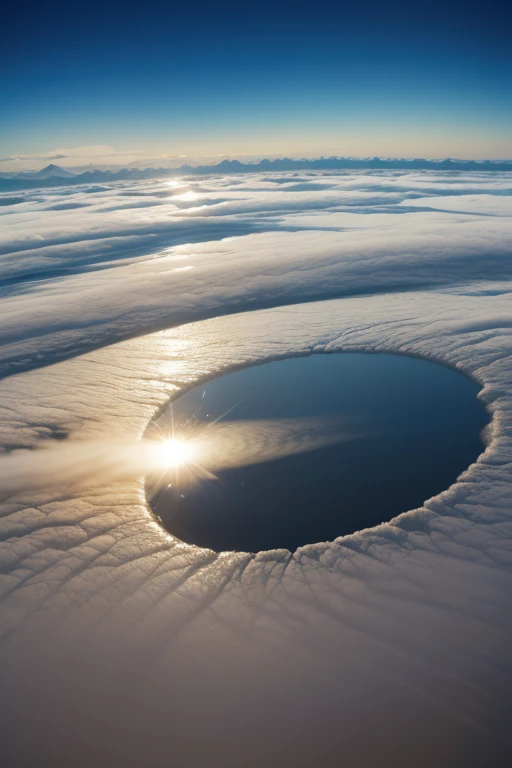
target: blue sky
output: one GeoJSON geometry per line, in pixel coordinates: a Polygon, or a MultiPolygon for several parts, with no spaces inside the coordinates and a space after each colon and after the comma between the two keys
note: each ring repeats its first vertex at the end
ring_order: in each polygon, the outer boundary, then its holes
{"type": "Polygon", "coordinates": [[[86,6],[29,4],[8,11],[4,44],[0,95],[5,114],[0,126],[0,155],[50,153],[62,147],[109,146],[123,159],[133,151],[149,158],[169,155],[324,154],[503,158],[512,156],[511,121],[511,10],[495,0],[485,4],[433,2],[427,5],[369,2],[356,6],[345,4],[237,3],[176,5],[171,3],[93,3],[86,6]]]}

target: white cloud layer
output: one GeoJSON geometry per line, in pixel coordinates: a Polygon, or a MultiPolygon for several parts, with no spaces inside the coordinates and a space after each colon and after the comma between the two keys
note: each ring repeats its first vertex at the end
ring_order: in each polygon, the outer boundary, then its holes
{"type": "Polygon", "coordinates": [[[457,368],[481,383],[483,400],[493,415],[491,441],[482,456],[445,492],[390,522],[332,542],[314,543],[295,552],[215,553],[184,545],[163,532],[148,512],[140,479],[107,480],[86,489],[17,485],[1,503],[2,630],[3,750],[24,764],[81,765],[122,766],[156,765],[227,766],[345,764],[355,766],[507,765],[511,679],[512,579],[512,344],[510,175],[397,174],[311,174],[153,182],[31,192],[0,208],[2,225],[0,351],[4,373],[21,372],[0,382],[0,439],[9,462],[9,451],[32,450],[43,440],[58,440],[59,451],[93,439],[133,444],[171,394],[233,367],[288,355],[365,349],[423,356],[457,368]]]}
{"type": "Polygon", "coordinates": [[[234,310],[375,291],[416,289],[425,286],[451,286],[474,280],[498,280],[511,277],[509,243],[512,232],[511,217],[506,214],[510,177],[504,174],[439,179],[439,175],[398,173],[340,174],[274,177],[214,178],[208,180],[114,184],[107,187],[38,191],[3,209],[3,233],[0,240],[0,282],[6,288],[0,325],[0,366],[5,373],[72,354],[141,333],[234,310]],[[486,194],[473,194],[480,185],[486,194]],[[444,195],[431,196],[433,188],[444,195]]]}

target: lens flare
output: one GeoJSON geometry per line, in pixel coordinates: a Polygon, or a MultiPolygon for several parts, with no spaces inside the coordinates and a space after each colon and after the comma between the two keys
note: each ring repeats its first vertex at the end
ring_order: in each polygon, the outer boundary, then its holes
{"type": "Polygon", "coordinates": [[[193,452],[191,446],[185,442],[177,439],[170,439],[162,442],[158,447],[159,458],[162,464],[163,465],[168,468],[174,468],[182,466],[190,462],[193,452]]]}

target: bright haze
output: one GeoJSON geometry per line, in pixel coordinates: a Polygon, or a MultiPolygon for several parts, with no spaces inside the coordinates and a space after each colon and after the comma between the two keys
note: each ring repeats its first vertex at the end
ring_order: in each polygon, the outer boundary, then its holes
{"type": "Polygon", "coordinates": [[[485,3],[435,0],[427,6],[403,2],[321,3],[262,2],[256,5],[235,3],[104,3],[94,0],[82,10],[63,2],[10,4],[3,17],[0,145],[4,170],[41,168],[51,162],[70,167],[104,164],[152,163],[186,158],[323,155],[486,158],[512,158],[510,76],[510,7],[496,0],[485,3]]]}

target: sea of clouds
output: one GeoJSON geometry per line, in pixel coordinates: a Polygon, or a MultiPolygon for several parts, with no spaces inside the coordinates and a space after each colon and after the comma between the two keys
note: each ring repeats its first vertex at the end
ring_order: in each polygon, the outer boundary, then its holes
{"type": "Polygon", "coordinates": [[[0,563],[2,570],[2,748],[8,765],[46,766],[233,765],[461,766],[506,765],[511,680],[512,578],[512,175],[500,173],[393,172],[219,176],[44,189],[0,197],[0,445],[0,563]],[[231,368],[291,355],[344,350],[388,351],[421,356],[449,365],[478,380],[493,421],[487,449],[453,486],[423,506],[378,527],[325,543],[312,543],[296,552],[216,553],[182,544],[164,532],[148,512],[143,483],[122,453],[145,433],[148,422],[173,394],[231,368]]]}

